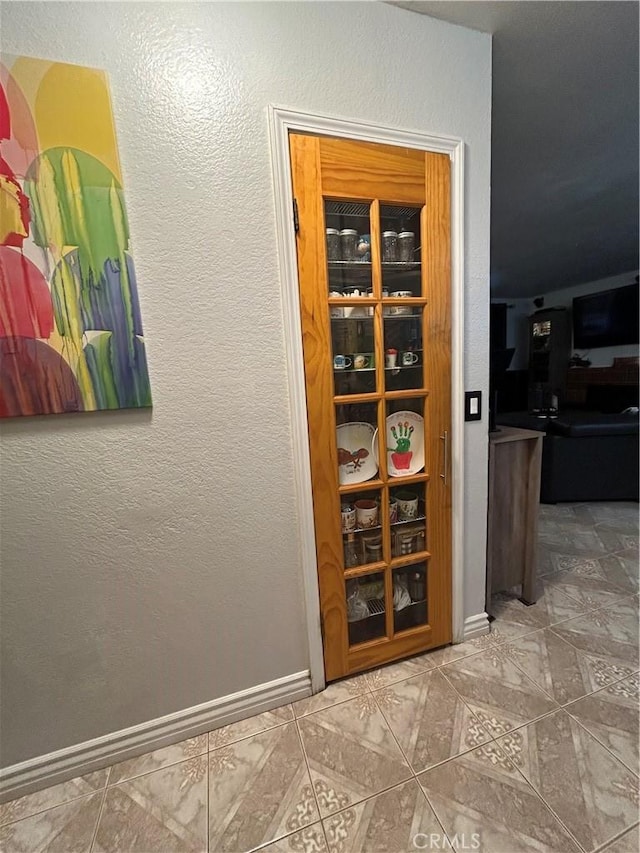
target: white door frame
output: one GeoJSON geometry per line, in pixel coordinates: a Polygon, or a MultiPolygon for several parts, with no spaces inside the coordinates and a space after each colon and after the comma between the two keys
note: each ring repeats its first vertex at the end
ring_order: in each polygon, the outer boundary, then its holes
{"type": "Polygon", "coordinates": [[[269,118],[276,215],[278,254],[280,266],[286,359],[291,413],[293,463],[301,546],[301,564],[306,613],[311,683],[313,692],[323,689],[325,684],[310,463],[308,441],[306,397],[295,236],[293,221],[293,195],[288,140],[289,132],[301,132],[411,148],[449,154],[451,161],[451,224],[452,370],[451,379],[452,401],[452,630],[454,643],[464,639],[463,587],[464,574],[463,541],[464,521],[464,179],[464,144],[461,139],[392,128],[331,116],[306,113],[269,105],[269,118]]]}

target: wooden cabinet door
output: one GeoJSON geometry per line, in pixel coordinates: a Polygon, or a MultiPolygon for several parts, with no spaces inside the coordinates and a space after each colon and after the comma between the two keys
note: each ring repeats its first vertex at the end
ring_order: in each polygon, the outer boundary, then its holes
{"type": "Polygon", "coordinates": [[[450,328],[450,161],[448,155],[341,139],[290,134],[290,151],[294,192],[298,213],[297,249],[317,555],[326,677],[328,681],[451,642],[451,488],[449,451],[451,431],[450,328]]]}

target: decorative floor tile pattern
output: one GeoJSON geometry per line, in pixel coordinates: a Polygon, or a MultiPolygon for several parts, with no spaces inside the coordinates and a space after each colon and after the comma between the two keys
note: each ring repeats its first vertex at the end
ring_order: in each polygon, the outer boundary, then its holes
{"type": "Polygon", "coordinates": [[[483,724],[493,738],[558,708],[557,704],[551,699],[509,659],[509,651],[499,646],[466,659],[443,667],[441,671],[454,689],[483,724]]]}
{"type": "Polygon", "coordinates": [[[297,701],[292,706],[294,713],[297,718],[351,699],[364,694],[369,691],[365,675],[341,680],[328,685],[325,690],[308,698],[297,701]]]}
{"type": "Polygon", "coordinates": [[[300,732],[321,814],[324,817],[410,778],[412,773],[372,694],[368,694],[305,717],[299,721],[300,732]]]}
{"type": "Polygon", "coordinates": [[[162,851],[166,853],[183,853],[187,851],[207,851],[207,826],[206,821],[207,799],[207,754],[123,782],[108,788],[92,853],[144,853],[148,851],[162,851]]]}
{"type": "Polygon", "coordinates": [[[621,761],[635,773],[640,775],[639,734],[640,726],[639,693],[639,681],[637,674],[566,706],[566,711],[577,720],[621,761]]]}
{"type": "Polygon", "coordinates": [[[575,700],[633,673],[633,668],[620,661],[616,661],[580,650],[557,634],[552,628],[527,635],[508,646],[509,656],[517,666],[543,690],[561,705],[575,700]]]}
{"type": "Polygon", "coordinates": [[[553,631],[583,653],[608,659],[614,662],[637,670],[639,665],[638,640],[638,618],[636,608],[632,600],[625,600],[555,626],[553,631]]]}
{"type": "Polygon", "coordinates": [[[5,853],[34,853],[34,851],[46,851],[50,853],[85,853],[90,849],[100,811],[103,793],[97,793],[56,807],[11,824],[0,827],[0,849],[5,853]]]}
{"type": "Polygon", "coordinates": [[[217,853],[249,850],[298,831],[319,820],[318,811],[295,723],[288,723],[210,752],[209,757],[209,830],[210,848],[217,853]]]}
{"type": "Polygon", "coordinates": [[[208,749],[207,740],[207,735],[202,735],[181,742],[125,761],[113,766],[109,777],[110,785],[175,764],[190,758],[194,758],[206,753],[208,749]]]}
{"type": "Polygon", "coordinates": [[[479,849],[488,853],[526,853],[530,851],[556,851],[560,853],[579,853],[579,848],[496,743],[492,742],[421,774],[418,779],[450,840],[456,835],[460,845],[465,844],[465,849],[479,849]]]}
{"type": "MultiPolygon", "coordinates": [[[[575,568],[571,570],[560,572],[545,580],[545,588],[559,591],[580,604],[583,611],[587,611],[606,606],[629,595],[634,590],[628,586],[622,587],[605,578],[584,570],[584,564],[582,564],[582,570],[575,568]]],[[[588,564],[597,561],[587,561],[588,564]]]]}
{"type": "Polygon", "coordinates": [[[281,707],[215,730],[209,733],[209,750],[224,746],[249,736],[292,721],[294,717],[291,705],[287,704],[281,707]]]}
{"type": "Polygon", "coordinates": [[[446,647],[333,684],[320,694],[52,787],[0,806],[0,850],[4,853],[166,853],[196,851],[247,853],[397,853],[419,849],[451,849],[480,837],[479,853],[580,853],[571,832],[589,853],[636,853],[640,848],[638,824],[638,728],[638,505],[625,503],[540,506],[539,599],[531,608],[518,601],[519,590],[494,597],[492,633],[455,646],[446,647]]]}
{"type": "Polygon", "coordinates": [[[435,652],[430,652],[425,654],[416,656],[403,661],[385,666],[364,675],[369,690],[377,690],[397,682],[404,680],[433,669],[437,666],[435,652]]]}
{"type": "Polygon", "coordinates": [[[324,832],[321,823],[320,822],[287,836],[260,849],[260,853],[328,853],[324,832]]]}
{"type": "Polygon", "coordinates": [[[513,640],[537,630],[568,620],[584,613],[587,608],[563,591],[545,583],[546,578],[539,582],[539,597],[534,604],[527,606],[520,601],[516,594],[507,593],[493,596],[491,615],[496,619],[492,624],[492,636],[500,642],[513,640]]]}
{"type": "Polygon", "coordinates": [[[403,784],[329,817],[323,821],[330,853],[371,853],[377,851],[388,853],[416,850],[433,836],[444,841],[443,830],[425,796],[416,781],[411,780],[403,784]]]}
{"type": "Polygon", "coordinates": [[[486,742],[491,738],[480,721],[470,710],[438,670],[434,670],[373,693],[395,737],[413,769],[417,773],[486,742]]]}
{"type": "Polygon", "coordinates": [[[67,802],[102,789],[106,786],[109,775],[109,769],[102,769],[40,791],[0,805],[0,826],[52,808],[67,802]]]}
{"type": "Polygon", "coordinates": [[[638,779],[584,728],[564,710],[559,711],[507,735],[497,741],[499,745],[587,852],[592,851],[634,825],[638,818],[638,779]]]}

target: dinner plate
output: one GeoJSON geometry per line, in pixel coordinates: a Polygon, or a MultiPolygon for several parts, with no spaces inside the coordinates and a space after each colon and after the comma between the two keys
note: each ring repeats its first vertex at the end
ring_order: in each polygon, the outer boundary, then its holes
{"type": "MultiPolygon", "coordinates": [[[[423,470],[425,463],[424,436],[424,418],[412,411],[401,411],[390,415],[386,419],[387,468],[389,477],[401,477],[410,476],[423,470]]],[[[373,450],[376,463],[379,458],[377,430],[373,442],[373,450]]]]}
{"type": "Polygon", "coordinates": [[[339,471],[339,483],[343,485],[363,482],[373,478],[378,472],[377,458],[373,451],[373,438],[376,430],[371,424],[364,422],[350,422],[338,426],[336,430],[339,471]]]}

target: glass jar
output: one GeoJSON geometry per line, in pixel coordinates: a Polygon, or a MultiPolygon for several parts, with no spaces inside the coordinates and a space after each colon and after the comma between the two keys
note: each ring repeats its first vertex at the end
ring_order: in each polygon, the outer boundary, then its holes
{"type": "Polygon", "coordinates": [[[403,231],[398,234],[399,260],[404,263],[412,262],[414,257],[415,237],[414,232],[407,231],[403,231]]]}
{"type": "Polygon", "coordinates": [[[426,597],[426,588],[425,577],[422,572],[412,572],[409,576],[409,593],[413,602],[420,601],[424,601],[426,597]]]}
{"type": "Polygon", "coordinates": [[[341,250],[340,237],[338,229],[326,228],[327,259],[330,261],[340,260],[341,256],[341,250]]]}
{"type": "Polygon", "coordinates": [[[342,229],[339,233],[341,249],[341,254],[342,260],[349,261],[357,260],[358,232],[354,229],[342,229]]]}
{"type": "Polygon", "coordinates": [[[394,231],[384,231],[382,234],[382,262],[397,262],[398,258],[398,234],[394,231]]]}

